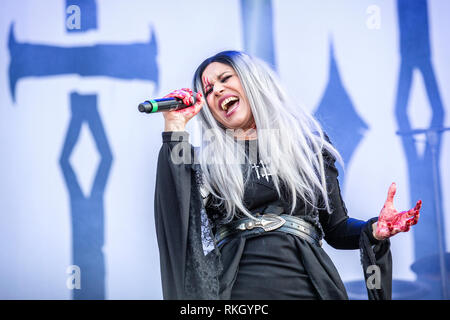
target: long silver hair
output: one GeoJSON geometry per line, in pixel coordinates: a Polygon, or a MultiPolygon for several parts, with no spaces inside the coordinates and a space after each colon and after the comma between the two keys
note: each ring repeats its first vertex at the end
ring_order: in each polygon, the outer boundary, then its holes
{"type": "MultiPolygon", "coordinates": [[[[194,91],[203,93],[202,76],[204,70],[211,62],[218,62],[231,66],[238,76],[248,100],[256,124],[257,138],[254,142],[259,152],[259,157],[268,168],[279,196],[283,196],[281,190],[286,190],[290,200],[290,215],[294,212],[299,198],[312,206],[313,210],[323,209],[332,212],[329,202],[325,171],[323,152],[327,151],[341,163],[342,159],[337,151],[327,140],[318,122],[294,102],[283,89],[275,72],[262,60],[239,51],[223,51],[205,60],[196,70],[193,82],[194,91]]],[[[225,207],[226,213],[223,220],[230,221],[235,217],[245,215],[254,219],[252,214],[246,207],[243,200],[245,188],[250,172],[242,163],[246,156],[243,144],[234,138],[231,132],[215,119],[206,104],[198,114],[202,127],[203,137],[198,156],[198,162],[203,173],[204,188],[219,201],[215,205],[225,207]]]]}

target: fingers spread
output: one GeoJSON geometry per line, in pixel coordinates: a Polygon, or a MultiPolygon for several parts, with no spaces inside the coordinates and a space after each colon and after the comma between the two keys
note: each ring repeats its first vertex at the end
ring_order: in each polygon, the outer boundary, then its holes
{"type": "Polygon", "coordinates": [[[418,221],[420,216],[420,212],[418,211],[416,211],[416,214],[415,214],[413,219],[410,220],[412,220],[412,224],[410,225],[414,225],[417,224],[418,221]]]}
{"type": "Polygon", "coordinates": [[[411,219],[407,221],[410,223],[410,225],[414,225],[417,224],[418,220],[420,216],[420,210],[422,203],[420,199],[416,204],[416,205],[413,209],[409,210],[410,215],[411,219]]]}
{"type": "Polygon", "coordinates": [[[410,226],[417,224],[420,216],[420,212],[416,210],[412,209],[407,212],[407,214],[408,214],[406,219],[405,219],[403,231],[405,232],[409,230],[410,228],[410,226]]]}
{"type": "Polygon", "coordinates": [[[387,202],[393,202],[393,199],[395,195],[396,191],[396,185],[394,181],[390,186],[388,191],[387,202]]]}
{"type": "Polygon", "coordinates": [[[420,199],[416,204],[415,208],[414,209],[414,210],[419,211],[422,205],[422,201],[420,199]]]}

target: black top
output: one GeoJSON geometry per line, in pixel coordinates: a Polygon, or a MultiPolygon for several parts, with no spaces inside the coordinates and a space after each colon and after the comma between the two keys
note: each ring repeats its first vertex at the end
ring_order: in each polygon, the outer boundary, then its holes
{"type": "MultiPolygon", "coordinates": [[[[155,221],[160,255],[161,271],[164,299],[173,299],[191,298],[195,299],[234,298],[238,290],[240,295],[248,287],[249,292],[269,292],[261,298],[295,298],[346,299],[347,295],[344,286],[334,265],[322,248],[297,237],[280,232],[274,231],[252,239],[234,238],[219,249],[212,240],[215,228],[220,222],[221,211],[212,206],[214,198],[207,202],[205,210],[200,193],[201,173],[198,164],[176,164],[170,156],[172,149],[190,156],[194,159],[194,151],[188,140],[188,132],[163,132],[163,145],[159,154],[155,195],[155,221]],[[265,289],[255,288],[251,289],[251,275],[255,271],[268,280],[271,275],[277,274],[273,281],[259,282],[267,285],[265,289]],[[291,280],[297,278],[298,284],[291,280]]],[[[348,217],[346,208],[341,196],[337,178],[338,172],[334,164],[335,159],[329,153],[324,153],[327,184],[332,211],[331,215],[325,210],[314,211],[302,201],[298,201],[295,214],[315,225],[323,235],[328,244],[337,249],[360,249],[363,270],[373,263],[381,267],[381,289],[368,290],[369,299],[390,299],[392,272],[389,240],[379,241],[373,238],[371,225],[378,218],[373,218],[366,222],[348,217]]],[[[251,171],[250,178],[245,184],[244,203],[251,212],[263,212],[268,205],[285,207],[285,213],[289,212],[289,197],[284,192],[280,198],[275,189],[271,174],[259,155],[244,166],[251,171]]],[[[245,148],[248,154],[248,140],[245,148]]],[[[364,272],[364,277],[371,275],[364,272]]]]}
{"type": "MultiPolygon", "coordinates": [[[[363,228],[368,226],[366,221],[359,220],[348,217],[346,208],[341,196],[340,188],[338,180],[338,172],[334,164],[335,158],[329,153],[325,151],[324,156],[327,185],[331,207],[334,213],[330,214],[324,209],[316,211],[310,206],[300,199],[297,199],[297,205],[293,215],[299,216],[316,226],[319,232],[324,235],[328,244],[337,249],[359,249],[359,237],[363,228]]],[[[246,155],[249,157],[245,159],[244,170],[250,170],[250,174],[249,179],[245,182],[244,203],[247,209],[253,213],[259,212],[264,213],[267,208],[277,206],[283,207],[285,213],[289,213],[291,208],[291,198],[283,187],[281,190],[282,198],[279,197],[272,179],[272,175],[264,161],[260,159],[260,156],[256,146],[257,140],[246,140],[237,142],[244,145],[246,155]],[[249,149],[252,148],[251,156],[249,156],[249,149]]],[[[213,205],[215,199],[211,198],[206,205],[206,209],[210,218],[214,219],[222,215],[221,210],[217,210],[213,205]]],[[[377,244],[378,242],[370,232],[369,237],[371,244],[377,244]]],[[[372,218],[371,223],[377,220],[377,218],[372,218]]],[[[220,220],[212,222],[220,223],[220,220]]]]}

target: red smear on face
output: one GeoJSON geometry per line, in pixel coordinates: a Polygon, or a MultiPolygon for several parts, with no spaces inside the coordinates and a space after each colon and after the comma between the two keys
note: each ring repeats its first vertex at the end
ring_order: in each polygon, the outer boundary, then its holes
{"type": "Polygon", "coordinates": [[[205,75],[203,78],[204,92],[208,92],[207,91],[211,85],[211,83],[207,77],[205,75]]]}

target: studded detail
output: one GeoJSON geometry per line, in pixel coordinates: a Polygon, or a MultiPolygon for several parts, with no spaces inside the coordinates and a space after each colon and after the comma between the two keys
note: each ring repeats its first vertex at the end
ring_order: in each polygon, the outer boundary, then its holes
{"type": "MultiPolygon", "coordinates": [[[[236,229],[241,230],[250,230],[254,228],[259,227],[264,229],[264,231],[270,231],[275,230],[279,228],[285,224],[286,220],[280,216],[275,214],[265,214],[254,220],[250,220],[245,222],[238,225],[236,229]]],[[[258,214],[257,217],[259,216],[258,214]]]]}
{"type": "Polygon", "coordinates": [[[279,215],[274,213],[265,213],[264,215],[256,214],[256,217],[252,219],[248,218],[244,218],[220,227],[215,236],[216,243],[219,247],[234,237],[245,237],[264,234],[266,232],[276,230],[294,235],[312,244],[322,246],[321,236],[317,231],[316,227],[299,217],[283,214],[279,215]]]}

